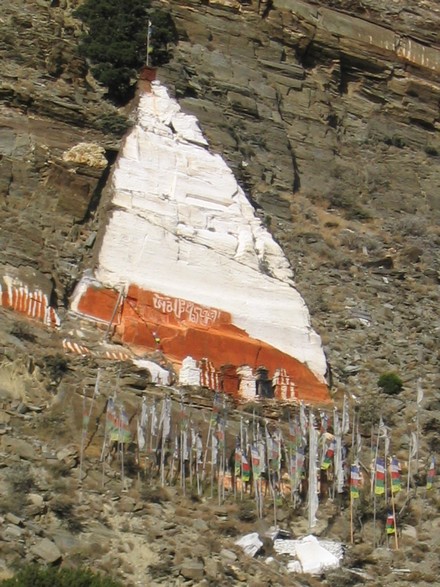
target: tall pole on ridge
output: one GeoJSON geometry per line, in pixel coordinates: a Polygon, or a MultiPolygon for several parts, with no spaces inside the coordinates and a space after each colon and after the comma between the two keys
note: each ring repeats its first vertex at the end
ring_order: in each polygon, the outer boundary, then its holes
{"type": "Polygon", "coordinates": [[[149,64],[149,60],[150,46],[150,42],[151,30],[152,24],[150,20],[148,20],[147,35],[147,46],[146,65],[148,68],[149,64]]]}

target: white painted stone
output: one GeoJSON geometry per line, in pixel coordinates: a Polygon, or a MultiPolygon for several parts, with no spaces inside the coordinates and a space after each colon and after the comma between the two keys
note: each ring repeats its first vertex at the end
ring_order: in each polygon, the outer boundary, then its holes
{"type": "MultiPolygon", "coordinates": [[[[303,299],[294,287],[292,271],[281,249],[261,223],[227,165],[220,156],[210,153],[194,118],[183,114],[175,101],[169,98],[165,88],[156,82],[151,93],[141,95],[138,110],[138,123],[127,136],[113,175],[112,202],[113,207],[102,243],[95,277],[104,285],[118,288],[123,284],[135,284],[143,288],[222,310],[231,313],[233,323],[254,338],[261,340],[307,364],[322,381],[327,367],[319,336],[311,329],[309,313],[303,299]]],[[[74,309],[84,283],[79,285],[72,304],[74,309]]]]}
{"type": "Polygon", "coordinates": [[[143,359],[136,359],[132,361],[138,367],[146,369],[150,372],[152,378],[152,382],[161,385],[170,385],[170,372],[164,369],[152,361],[147,360],[143,359]]]}
{"type": "Polygon", "coordinates": [[[179,374],[179,385],[189,385],[200,386],[200,370],[197,365],[197,361],[192,358],[193,357],[188,356],[182,361],[182,365],[179,374]]]}
{"type": "Polygon", "coordinates": [[[252,369],[249,366],[245,365],[237,368],[237,374],[240,379],[239,392],[240,396],[248,400],[253,400],[256,396],[256,379],[252,369]]]}

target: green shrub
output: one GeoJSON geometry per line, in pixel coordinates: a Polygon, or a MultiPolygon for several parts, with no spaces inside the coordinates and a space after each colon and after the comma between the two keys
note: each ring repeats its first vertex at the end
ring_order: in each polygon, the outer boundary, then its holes
{"type": "Polygon", "coordinates": [[[122,587],[122,584],[102,575],[96,574],[87,569],[74,569],[64,568],[60,569],[52,567],[47,568],[34,565],[29,565],[19,570],[13,578],[7,579],[0,582],[0,586],[5,587],[122,587]]]}
{"type": "Polygon", "coordinates": [[[434,147],[429,145],[426,145],[424,151],[425,149],[425,153],[431,156],[438,156],[439,154],[438,150],[434,147]]]}
{"type": "Polygon", "coordinates": [[[399,376],[396,373],[391,372],[385,373],[380,376],[377,383],[379,388],[388,395],[394,395],[399,394],[403,387],[403,383],[399,376]]]}
{"type": "Polygon", "coordinates": [[[108,98],[117,103],[124,103],[132,97],[132,92],[139,68],[145,63],[147,50],[148,22],[153,23],[150,32],[151,64],[156,66],[169,60],[168,45],[176,40],[176,30],[169,15],[161,10],[150,10],[150,0],[85,0],[75,12],[75,16],[82,20],[86,27],[86,31],[80,39],[80,53],[92,63],[92,72],[96,79],[108,89],[108,98]]]}

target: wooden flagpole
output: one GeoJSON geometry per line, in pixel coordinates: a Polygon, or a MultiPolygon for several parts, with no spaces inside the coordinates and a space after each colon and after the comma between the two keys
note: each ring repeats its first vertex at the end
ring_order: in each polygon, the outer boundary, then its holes
{"type": "Polygon", "coordinates": [[[181,433],[181,485],[184,496],[186,493],[186,464],[185,460],[187,444],[187,430],[182,428],[181,433]]]}
{"type": "Polygon", "coordinates": [[[350,536],[351,544],[354,544],[354,537],[353,518],[353,498],[351,484],[351,477],[350,480],[350,536]]]}
{"type": "Polygon", "coordinates": [[[81,435],[80,453],[80,457],[79,480],[79,484],[82,485],[82,472],[83,464],[84,448],[86,432],[86,425],[85,421],[86,415],[86,404],[85,400],[86,396],[85,387],[83,389],[82,418],[81,435]]]}
{"type": "Polygon", "coordinates": [[[407,479],[407,499],[410,489],[411,467],[411,463],[413,447],[413,441],[412,434],[410,434],[409,445],[408,458],[407,479]]]}
{"type": "Polygon", "coordinates": [[[392,480],[391,466],[389,466],[390,485],[391,499],[392,510],[394,523],[394,528],[395,546],[395,550],[399,550],[398,538],[397,533],[397,524],[396,515],[395,502],[393,489],[392,480]]]}
{"type": "Polygon", "coordinates": [[[210,438],[211,444],[211,460],[210,483],[210,494],[211,500],[213,497],[214,475],[214,470],[218,457],[218,447],[217,440],[214,435],[214,433],[212,430],[210,437],[208,434],[207,443],[208,443],[210,438]],[[216,443],[215,446],[215,454],[214,451],[214,443],[216,443]],[[215,455],[215,461],[213,460],[215,455]]]}
{"type": "Polygon", "coordinates": [[[374,545],[375,549],[377,544],[376,537],[376,526],[377,510],[376,493],[376,489],[375,484],[376,486],[377,461],[379,448],[380,430],[380,424],[379,426],[377,434],[375,453],[374,458],[374,463],[372,479],[371,487],[373,494],[373,527],[374,545]]]}

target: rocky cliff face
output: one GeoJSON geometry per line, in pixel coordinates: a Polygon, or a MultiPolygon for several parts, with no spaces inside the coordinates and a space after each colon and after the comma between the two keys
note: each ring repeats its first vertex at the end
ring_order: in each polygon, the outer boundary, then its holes
{"type": "Polygon", "coordinates": [[[440,16],[435,3],[394,3],[392,7],[379,2],[309,2],[282,0],[271,2],[168,2],[181,36],[172,61],[161,73],[162,79],[173,86],[183,108],[197,115],[212,147],[225,155],[296,269],[296,281],[313,309],[312,318],[328,344],[328,353],[339,386],[348,380],[352,386],[372,386],[371,374],[394,368],[410,381],[421,375],[434,383],[433,367],[437,362],[438,321],[435,315],[439,269],[438,236],[440,165],[439,125],[440,57],[437,32],[440,16]]]}
{"type": "Polygon", "coordinates": [[[435,42],[439,14],[427,7],[414,10],[398,5],[392,10],[381,10],[378,2],[351,3],[352,15],[347,10],[350,6],[338,3],[338,11],[329,3],[287,0],[268,3],[255,2],[168,3],[182,34],[174,61],[167,69],[167,76],[174,81],[176,93],[184,107],[196,111],[210,134],[213,145],[227,153],[255,201],[279,217],[291,218],[292,191],[324,200],[332,196],[330,204],[341,207],[352,205],[351,215],[362,217],[362,205],[369,213],[370,200],[384,191],[379,178],[390,175],[396,176],[382,201],[373,205],[376,212],[396,211],[411,212],[414,193],[426,193],[427,204],[438,205],[437,196],[430,187],[438,182],[438,170],[433,159],[440,150],[438,131],[438,104],[440,51],[435,42]],[[354,173],[356,167],[362,167],[362,173],[354,173]]]}
{"type": "MultiPolygon", "coordinates": [[[[364,434],[363,447],[370,446],[370,427],[382,415],[393,432],[393,447],[405,461],[416,429],[420,431],[416,473],[407,502],[402,491],[402,532],[399,552],[372,548],[375,530],[366,510],[360,543],[351,549],[353,566],[369,570],[361,579],[367,583],[434,584],[438,573],[438,497],[424,491],[423,467],[439,449],[439,299],[439,134],[438,7],[434,1],[386,3],[378,0],[309,3],[296,1],[246,2],[220,0],[209,2],[167,2],[181,36],[171,63],[159,71],[159,77],[177,97],[185,112],[197,114],[212,151],[224,155],[267,228],[273,233],[295,270],[295,283],[309,305],[314,326],[323,339],[332,370],[335,398],[347,390],[359,398],[354,410],[364,434]],[[395,399],[377,393],[377,376],[392,369],[404,379],[404,389],[395,399]],[[419,378],[424,397],[416,404],[416,382],[419,378]],[[411,570],[402,577],[393,571],[402,568],[411,570]]],[[[54,562],[63,559],[119,570],[127,585],[149,578],[151,585],[185,581],[246,584],[292,583],[292,579],[240,559],[228,550],[227,536],[236,532],[238,505],[228,515],[205,502],[202,507],[172,494],[150,495],[151,504],[139,506],[140,492],[134,490],[114,508],[96,494],[102,489],[98,441],[89,445],[81,502],[75,492],[80,476],[76,451],[83,401],[75,391],[91,398],[100,357],[94,352],[107,336],[107,327],[92,329],[67,313],[72,292],[86,268],[95,267],[91,252],[110,205],[104,186],[119,148],[125,113],[107,105],[77,51],[78,23],[70,16],[74,3],[38,0],[5,4],[0,21],[0,93],[1,287],[0,370],[2,455],[6,463],[0,481],[8,500],[0,517],[2,565],[9,566],[17,557],[54,562]],[[88,525],[78,536],[65,526],[67,510],[75,513],[71,520],[88,525]],[[118,537],[106,552],[98,551],[111,532],[118,537]],[[143,548],[143,532],[154,545],[154,554],[143,548]],[[22,321],[10,308],[28,317],[22,321]]],[[[167,383],[165,372],[142,360],[126,374],[122,348],[106,345],[102,354],[119,362],[116,368],[106,361],[106,391],[127,387],[127,402],[135,389],[146,390],[147,370],[159,382],[167,383]]],[[[334,501],[318,511],[323,534],[347,538],[348,521],[334,501]]],[[[306,532],[302,517],[288,508],[279,512],[297,534],[306,532]]],[[[115,466],[106,472],[105,484],[117,501],[121,485],[115,466]]],[[[352,572],[325,579],[327,585],[352,584],[352,572]]],[[[246,522],[239,530],[252,531],[255,525],[246,522]]]]}
{"type": "Polygon", "coordinates": [[[2,304],[51,322],[58,320],[47,316],[49,306],[59,315],[67,305],[67,298],[78,276],[78,270],[92,243],[89,239],[96,225],[96,212],[109,161],[114,160],[114,152],[118,147],[118,138],[112,130],[124,128],[124,119],[116,110],[102,100],[102,93],[87,75],[87,66],[77,53],[78,22],[73,19],[66,8],[52,7],[47,3],[18,3],[5,8],[0,25],[1,29],[0,141],[1,239],[2,251],[2,304]]]}
{"type": "MultiPolygon", "coordinates": [[[[305,399],[327,397],[323,381],[326,366],[319,339],[310,329],[307,309],[293,288],[290,270],[281,252],[259,220],[255,219],[243,193],[219,157],[213,156],[196,144],[206,142],[192,130],[187,118],[175,111],[169,124],[172,131],[183,139],[165,146],[167,130],[164,124],[178,106],[156,95],[154,105],[140,112],[147,134],[139,127],[130,134],[114,176],[116,196],[112,206],[124,207],[130,199],[134,201],[134,212],[127,209],[125,234],[117,211],[113,214],[108,232],[101,230],[104,247],[100,250],[97,270],[108,287],[127,287],[134,283],[160,294],[172,295],[174,300],[185,299],[187,304],[196,302],[198,312],[214,312],[218,317],[212,322],[191,330],[181,327],[188,319],[178,318],[174,329],[159,316],[141,319],[136,333],[131,325],[139,310],[131,310],[132,316],[121,315],[121,341],[155,348],[155,337],[160,336],[162,350],[171,358],[180,361],[190,354],[201,360],[210,347],[209,358],[217,367],[251,365],[253,369],[263,365],[270,370],[270,377],[281,368],[297,391],[287,394],[305,399]],[[135,231],[133,222],[143,217],[145,228],[135,231]],[[146,249],[140,268],[148,268],[144,276],[139,269],[139,256],[146,249]],[[249,287],[257,302],[249,305],[249,287]],[[172,201],[160,210],[159,201],[172,201]],[[270,346],[282,354],[276,359],[270,346]],[[145,238],[158,246],[145,246],[145,238]],[[285,327],[286,320],[293,320],[292,327],[285,327]],[[145,320],[149,325],[152,334],[145,331],[145,320]],[[140,202],[146,193],[147,204],[140,202]],[[197,209],[200,219],[193,217],[197,209]]],[[[41,220],[28,215],[34,229],[33,238],[43,252],[44,261],[22,265],[22,257],[28,255],[38,257],[38,251],[12,245],[2,272],[2,305],[38,319],[50,326],[60,326],[60,315],[68,306],[67,299],[81,268],[81,260],[93,243],[92,229],[99,210],[105,209],[99,193],[106,176],[108,163],[104,147],[105,139],[97,132],[103,120],[90,118],[93,112],[93,99],[90,111],[73,106],[77,116],[68,120],[72,124],[88,123],[96,128],[62,140],[59,132],[56,145],[52,133],[39,136],[32,126],[28,140],[31,152],[35,144],[47,152],[35,181],[35,194],[24,205],[30,210],[43,210],[41,220]],[[71,243],[58,246],[66,232],[71,243]],[[77,254],[72,260],[72,246],[77,254]]],[[[23,201],[17,202],[16,172],[20,166],[14,146],[23,137],[18,123],[6,127],[4,151],[10,160],[10,177],[6,176],[7,188],[6,210],[10,216],[17,214],[23,201]]],[[[84,64],[77,57],[77,76],[73,76],[61,62],[49,85],[54,91],[63,86],[69,101],[81,101],[89,87],[84,64]]],[[[93,313],[90,302],[74,302],[75,309],[82,303],[84,313],[111,322],[116,299],[106,313],[94,293],[94,303],[100,310],[93,313]]],[[[29,115],[30,120],[38,114],[39,89],[47,86],[36,75],[27,90],[35,114],[29,115]]],[[[62,25],[74,26],[61,11],[44,14],[49,23],[57,16],[62,25]]],[[[46,65],[52,62],[53,48],[43,44],[46,65]]],[[[22,96],[21,80],[10,88],[10,95],[22,96]]],[[[59,53],[64,51],[68,36],[58,43],[59,53]]],[[[29,230],[24,221],[20,227],[20,237],[29,230]]],[[[103,117],[112,115],[110,107],[104,108],[103,117]]],[[[10,54],[6,51],[11,70],[14,64],[10,54]]],[[[106,294],[105,298],[110,304],[113,298],[106,294]]],[[[135,306],[140,304],[137,293],[135,306]]]]}

